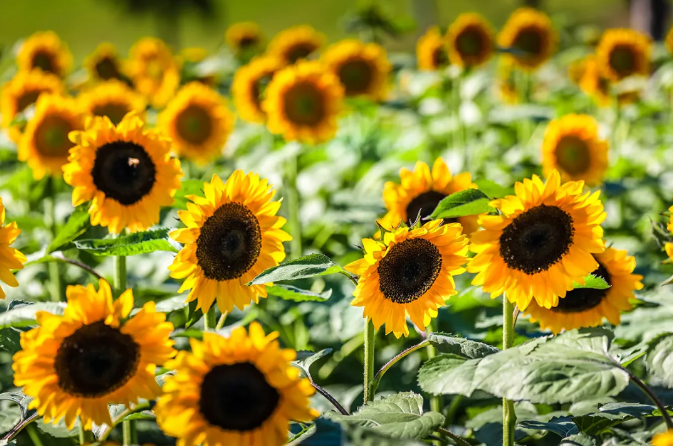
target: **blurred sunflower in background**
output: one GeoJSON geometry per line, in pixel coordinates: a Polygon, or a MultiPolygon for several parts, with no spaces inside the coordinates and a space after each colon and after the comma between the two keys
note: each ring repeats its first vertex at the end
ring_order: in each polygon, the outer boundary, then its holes
{"type": "Polygon", "coordinates": [[[498,35],[497,42],[500,47],[509,51],[503,57],[509,60],[521,69],[530,71],[535,70],[548,60],[549,60],[556,50],[558,42],[558,35],[547,15],[534,9],[525,7],[516,10],[510,17],[498,35]]]}
{"type": "Polygon", "coordinates": [[[461,225],[456,223],[445,224],[440,220],[433,220],[416,229],[401,227],[383,235],[383,241],[363,239],[365,257],[346,266],[346,270],[359,276],[358,284],[354,292],[353,306],[364,307],[364,318],[370,318],[376,330],[385,324],[387,334],[393,333],[397,338],[410,335],[406,320],[407,314],[418,329],[423,331],[437,315],[438,308],[444,306],[447,299],[457,293],[453,276],[466,271],[463,267],[467,261],[468,239],[463,233],[461,225]]]}
{"type": "Polygon", "coordinates": [[[515,76],[516,76],[516,70],[512,61],[500,58],[497,68],[497,76],[494,89],[497,97],[499,97],[502,102],[509,104],[516,104],[520,102],[521,96],[517,88],[515,76]]]}
{"type": "Polygon", "coordinates": [[[283,60],[287,64],[293,64],[302,59],[306,59],[319,51],[324,44],[326,39],[324,35],[316,31],[313,27],[306,25],[301,25],[284,30],[277,34],[270,42],[267,49],[267,53],[278,57],[283,60]]]}
{"type": "MultiPolygon", "coordinates": [[[[19,284],[12,271],[13,270],[22,270],[27,260],[24,254],[18,250],[10,246],[17,238],[21,232],[16,222],[12,222],[5,225],[6,209],[0,196],[0,280],[11,287],[18,287],[19,284]]],[[[5,299],[6,294],[2,287],[0,287],[0,299],[5,299]]]]}
{"type": "Polygon", "coordinates": [[[37,101],[34,115],[27,124],[18,146],[18,160],[26,161],[31,168],[35,179],[39,180],[46,174],[59,178],[63,175],[63,166],[67,163],[69,150],[74,144],[67,138],[70,132],[84,129],[85,114],[81,110],[73,98],[58,95],[42,94],[37,101]]]}
{"type": "Polygon", "coordinates": [[[170,157],[170,139],[153,130],[144,130],[144,123],[137,112],[129,112],[116,127],[107,117],[95,117],[89,121],[85,131],[74,132],[70,137],[76,145],[71,149],[67,164],[63,168],[65,182],[74,187],[72,201],[74,206],[90,201],[89,212],[91,216],[91,224],[107,227],[111,233],[118,234],[125,229],[135,232],[145,230],[159,222],[161,206],[172,205],[175,192],[182,186],[180,180],[183,175],[179,160],[170,157]]]}
{"type": "Polygon", "coordinates": [[[266,119],[266,115],[262,107],[263,98],[267,87],[276,72],[285,67],[285,62],[281,59],[275,56],[264,55],[256,57],[248,64],[243,66],[236,71],[231,89],[234,103],[239,116],[246,121],[260,123],[264,123],[266,119]]]}
{"type": "Polygon", "coordinates": [[[651,442],[652,446],[673,446],[673,429],[668,429],[667,431],[654,435],[651,442]]]}
{"type": "Polygon", "coordinates": [[[597,60],[595,55],[588,55],[584,61],[584,71],[579,83],[581,90],[591,97],[599,107],[604,107],[609,106],[612,102],[611,88],[609,80],[602,76],[598,64],[597,60]]]}
{"type": "Polygon", "coordinates": [[[356,39],[347,39],[339,42],[326,49],[321,57],[328,69],[338,76],[346,96],[365,96],[373,100],[381,100],[385,98],[388,87],[388,79],[391,68],[384,48],[374,42],[366,44],[356,39]]]}
{"type": "Polygon", "coordinates": [[[292,239],[282,228],[287,219],[276,215],[280,207],[280,201],[272,201],[275,192],[266,180],[253,173],[244,174],[241,170],[236,170],[225,183],[215,174],[210,183],[204,183],[205,198],[191,195],[188,210],[179,211],[178,216],[187,227],[170,232],[171,238],[184,245],[169,268],[174,279],[185,279],[179,292],[191,289],[187,301],[198,300],[198,306],[205,314],[216,300],[221,313],[231,312],[235,306],[241,310],[253,302],[257,303],[260,297],[267,297],[265,285],[245,285],[267,269],[277,265],[286,257],[283,242],[292,239]]]}
{"type": "Polygon", "coordinates": [[[419,70],[432,71],[441,69],[449,65],[449,59],[444,39],[437,26],[430,27],[418,40],[416,47],[416,57],[419,70]]]}
{"type": "Polygon", "coordinates": [[[136,111],[140,114],[144,113],[147,105],[147,101],[145,97],[124,83],[115,79],[103,82],[82,92],[77,98],[81,108],[89,114],[96,116],[107,116],[114,125],[119,124],[125,115],[132,111],[136,111]]]}
{"type": "Polygon", "coordinates": [[[264,39],[261,29],[257,23],[247,21],[249,22],[241,22],[233,24],[228,28],[225,34],[225,41],[234,52],[239,53],[257,49],[261,47],[264,39]]]}
{"type": "Polygon", "coordinates": [[[124,61],[120,58],[114,45],[105,42],[98,45],[95,51],[86,57],[83,64],[89,75],[90,79],[97,81],[107,81],[112,80],[129,81],[124,74],[124,61]]]}
{"type": "Polygon", "coordinates": [[[600,191],[583,193],[584,182],[568,182],[562,185],[558,171],[552,171],[546,183],[537,176],[515,184],[516,195],[491,201],[490,205],[500,211],[501,215],[480,216],[479,221],[484,230],[472,233],[470,251],[477,253],[467,266],[469,272],[478,273],[471,284],[480,286],[494,298],[503,294],[524,311],[534,297],[540,307],[551,308],[573,288],[573,282],[583,283],[584,277],[597,269],[598,265],[593,255],[604,251],[603,230],[600,225],[606,217],[600,198],[600,191]]]}
{"type": "Polygon", "coordinates": [[[449,60],[452,64],[463,67],[477,67],[484,64],[492,57],[494,50],[495,33],[492,27],[480,14],[474,13],[463,13],[458,16],[448,29],[446,36],[449,60]]]}
{"type": "Polygon", "coordinates": [[[262,107],[268,117],[267,124],[270,131],[275,134],[282,134],[285,140],[295,140],[313,144],[329,140],[335,135],[337,128],[337,117],[342,107],[344,90],[337,76],[326,68],[322,63],[314,61],[302,61],[277,72],[267,87],[262,107]]]}
{"type": "Polygon", "coordinates": [[[159,127],[163,133],[171,138],[175,149],[180,156],[205,164],[222,153],[222,149],[233,129],[235,119],[233,113],[229,110],[226,100],[216,91],[198,82],[192,82],[182,87],[159,116],[159,127]]]}
{"type": "Polygon", "coordinates": [[[181,351],[175,360],[170,361],[167,367],[178,371],[175,375],[167,377],[163,389],[165,393],[159,400],[155,409],[160,428],[169,435],[178,438],[178,444],[212,446],[221,445],[280,446],[286,443],[290,421],[299,422],[308,422],[319,416],[319,412],[310,408],[310,398],[315,392],[308,379],[301,378],[299,369],[291,365],[297,354],[294,350],[280,348],[276,332],[266,335],[258,323],[252,322],[248,333],[244,327],[236,328],[228,339],[214,333],[204,333],[203,342],[191,339],[192,352],[181,351]]]}
{"type": "Polygon", "coordinates": [[[42,311],[36,314],[38,327],[21,334],[21,350],[13,357],[14,382],[27,395],[33,397],[29,407],[44,417],[44,422],[56,424],[63,418],[68,429],[73,429],[78,416],[84,429],[91,429],[93,424],[113,426],[109,410],[109,404],[137,404],[140,399],[154,400],[162,393],[155,379],[156,366],[163,364],[176,354],[170,336],[174,325],[166,320],[166,313],[156,312],[154,302],[148,302],[133,316],[129,318],[134,302],[132,291],[127,289],[115,302],[109,284],[101,278],[97,292],[92,284],[85,286],[69,286],[66,291],[68,304],[61,316],[42,311]]]}
{"type": "Polygon", "coordinates": [[[643,289],[642,276],[632,274],[636,265],[635,258],[627,255],[626,251],[608,248],[602,253],[593,255],[599,267],[591,273],[604,279],[611,287],[607,289],[601,289],[581,288],[568,291],[564,298],[559,299],[558,305],[548,309],[540,306],[533,300],[525,311],[531,318],[531,322],[539,322],[543,330],[550,330],[556,334],[563,330],[602,325],[603,317],[614,325],[618,325],[621,319],[620,312],[634,308],[629,299],[635,299],[634,291],[643,289]]]}
{"type": "Polygon", "coordinates": [[[630,76],[648,76],[650,71],[651,41],[647,36],[637,31],[629,29],[610,29],[605,31],[596,49],[596,61],[602,76],[611,81],[618,81],[630,76]]]}
{"type": "Polygon", "coordinates": [[[560,172],[563,181],[583,181],[589,186],[595,186],[601,184],[608,166],[608,142],[600,138],[598,132],[598,123],[595,118],[589,115],[577,114],[570,114],[550,121],[545,132],[542,148],[543,159],[542,163],[545,176],[550,176],[555,169],[560,172]]]}
{"type": "Polygon", "coordinates": [[[17,57],[17,64],[20,71],[30,71],[34,69],[38,69],[55,75],[62,78],[67,74],[72,65],[72,55],[67,45],[61,41],[57,34],[52,31],[36,32],[25,40],[20,47],[17,57]]]}
{"type": "Polygon", "coordinates": [[[162,108],[174,95],[180,85],[180,67],[170,50],[163,41],[155,38],[143,38],[134,44],[130,51],[130,75],[137,90],[148,98],[152,105],[156,108],[162,108]]]}

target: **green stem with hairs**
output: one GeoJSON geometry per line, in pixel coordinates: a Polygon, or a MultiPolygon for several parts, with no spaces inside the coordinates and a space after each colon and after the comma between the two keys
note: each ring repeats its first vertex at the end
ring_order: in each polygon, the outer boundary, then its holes
{"type": "MultiPolygon", "coordinates": [[[[503,446],[514,446],[514,435],[516,419],[513,402],[503,397],[503,446]]],[[[514,335],[514,306],[504,294],[503,297],[503,350],[513,347],[514,335]]]]}
{"type": "MultiPolygon", "coordinates": [[[[441,414],[444,410],[442,396],[440,395],[433,395],[430,400],[430,407],[432,411],[436,412],[441,414]]],[[[430,342],[427,346],[427,355],[428,361],[436,357],[436,350],[434,346],[430,342]]],[[[430,324],[426,329],[426,334],[429,335],[435,331],[436,331],[436,320],[433,319],[430,324]]],[[[442,443],[438,441],[434,441],[435,446],[440,446],[442,443]]]]}
{"type": "Polygon", "coordinates": [[[292,239],[290,243],[290,259],[296,259],[301,257],[303,249],[302,242],[299,193],[296,185],[298,173],[297,157],[293,157],[287,161],[286,173],[287,187],[286,191],[288,203],[288,217],[290,223],[289,228],[291,233],[292,239]]]}
{"type": "MultiPolygon", "coordinates": [[[[127,279],[126,256],[115,256],[115,287],[118,293],[123,293],[127,288],[127,279]]],[[[137,444],[137,433],[135,423],[132,421],[123,421],[123,445],[126,446],[137,444]]]]}
{"type": "MultiPolygon", "coordinates": [[[[45,207],[45,212],[48,222],[47,222],[51,233],[52,241],[57,235],[58,231],[56,217],[55,213],[56,203],[54,179],[50,177],[47,180],[47,193],[48,195],[44,203],[45,207]]],[[[58,263],[50,262],[48,268],[50,279],[50,296],[52,301],[59,302],[62,300],[62,290],[63,286],[62,275],[62,269],[58,263]]]]}
{"type": "Polygon", "coordinates": [[[369,318],[365,318],[364,343],[364,404],[366,404],[373,400],[375,391],[373,387],[374,379],[374,362],[375,340],[375,329],[373,323],[369,318]]]}

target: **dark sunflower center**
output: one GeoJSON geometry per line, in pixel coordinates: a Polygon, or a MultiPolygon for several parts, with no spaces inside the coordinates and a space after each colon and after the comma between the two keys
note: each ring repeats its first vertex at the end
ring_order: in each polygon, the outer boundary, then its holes
{"type": "Polygon", "coordinates": [[[591,161],[589,148],[586,141],[576,136],[565,136],[558,141],[555,151],[555,156],[560,167],[565,171],[572,175],[580,174],[585,172],[589,169],[591,161]]]}
{"type": "Polygon", "coordinates": [[[414,223],[420,213],[421,220],[429,216],[433,213],[440,201],[444,199],[446,195],[442,193],[432,190],[420,194],[410,201],[406,208],[406,219],[408,224],[414,223]]]}
{"type": "Polygon", "coordinates": [[[212,120],[209,112],[202,107],[197,105],[190,105],[177,115],[176,122],[177,131],[182,138],[192,144],[198,145],[204,143],[212,135],[212,120]]]}
{"type": "Polygon", "coordinates": [[[521,57],[533,57],[538,55],[542,52],[543,48],[544,37],[541,30],[533,27],[522,29],[516,36],[513,43],[514,48],[524,53],[521,57]]]}
{"type": "Polygon", "coordinates": [[[475,57],[481,55],[484,50],[485,42],[483,33],[477,27],[468,27],[459,34],[456,39],[456,47],[461,56],[466,57],[475,57]]]}
{"type": "Polygon", "coordinates": [[[248,36],[244,36],[239,40],[238,45],[240,48],[245,49],[254,46],[258,44],[259,40],[257,36],[249,35],[248,36]]]}
{"type": "Polygon", "coordinates": [[[55,68],[52,54],[44,51],[37,51],[33,56],[32,64],[34,68],[38,68],[44,71],[53,73],[55,72],[55,68]]]}
{"type": "Polygon", "coordinates": [[[384,258],[380,261],[378,269],[380,285],[379,287],[386,299],[398,304],[405,304],[413,302],[423,296],[432,286],[439,275],[442,265],[442,256],[437,247],[429,241],[420,238],[406,240],[393,246],[384,258]]]}
{"type": "Polygon", "coordinates": [[[37,127],[35,133],[35,146],[38,152],[43,155],[49,157],[63,157],[67,156],[69,150],[74,144],[68,138],[68,133],[74,129],[70,122],[60,116],[51,115],[44,118],[37,127]]]}
{"type": "Polygon", "coordinates": [[[36,102],[39,96],[42,92],[42,90],[34,91],[36,90],[30,90],[25,92],[18,98],[17,103],[17,112],[22,112],[28,107],[36,102]]]}
{"type": "Polygon", "coordinates": [[[338,75],[347,95],[354,95],[366,93],[369,89],[373,80],[372,66],[364,60],[350,60],[341,65],[338,70],[338,75]]]}
{"type": "MultiPolygon", "coordinates": [[[[598,306],[608,293],[609,289],[575,289],[567,292],[566,297],[559,299],[559,304],[550,310],[559,313],[571,313],[587,311],[598,306]]],[[[605,267],[599,261],[599,268],[592,272],[593,275],[603,278],[611,286],[611,276],[605,267]]]]}
{"type": "Polygon", "coordinates": [[[93,108],[93,114],[97,116],[107,116],[115,126],[119,123],[128,112],[131,111],[126,104],[120,103],[110,102],[98,105],[93,108]]]}
{"type": "Polygon", "coordinates": [[[281,397],[277,390],[267,382],[265,375],[253,364],[246,362],[227,365],[220,365],[211,369],[204,377],[201,387],[199,406],[200,411],[209,424],[217,426],[223,429],[243,432],[253,430],[260,427],[265,421],[271,417],[279,404],[281,397]]]}
{"type": "Polygon", "coordinates": [[[448,63],[448,58],[443,46],[439,46],[433,51],[432,55],[433,67],[437,68],[444,66],[448,63]]]}
{"type": "Polygon", "coordinates": [[[54,365],[60,388],[67,393],[88,398],[101,397],[117,390],[133,377],[137,369],[140,359],[140,347],[130,335],[124,334],[117,329],[106,325],[102,320],[88,325],[84,325],[72,334],[64,339],[57,352],[54,365]]]}
{"type": "Polygon", "coordinates": [[[220,281],[232,280],[240,277],[253,267],[260,254],[262,246],[262,235],[259,223],[254,214],[245,205],[233,202],[222,205],[204,223],[197,241],[197,247],[196,254],[199,265],[208,279],[220,281]]]}
{"type": "Polygon", "coordinates": [[[116,60],[110,57],[104,57],[98,61],[95,65],[95,69],[97,74],[100,78],[104,80],[117,79],[121,78],[117,65],[116,60]]]}
{"type": "Polygon", "coordinates": [[[540,205],[523,213],[517,217],[504,229],[500,239],[500,255],[509,268],[522,271],[529,276],[546,270],[559,261],[568,251],[573,242],[574,230],[573,220],[569,214],[555,206],[540,205]]]}
{"type": "Polygon", "coordinates": [[[316,46],[310,43],[306,42],[305,43],[301,43],[294,46],[287,51],[287,58],[291,64],[295,63],[301,59],[305,59],[312,53],[316,50],[316,46]]]}
{"type": "Polygon", "coordinates": [[[98,148],[93,168],[91,172],[95,186],[109,198],[113,199],[124,205],[131,205],[139,201],[150,193],[156,181],[156,170],[154,162],[142,146],[132,142],[122,141],[114,141],[98,148]]]}
{"type": "Polygon", "coordinates": [[[322,94],[316,85],[310,82],[300,82],[289,88],[286,94],[284,104],[284,110],[287,117],[294,123],[301,125],[316,125],[322,121],[326,112],[322,94]]]}
{"type": "Polygon", "coordinates": [[[618,45],[613,48],[609,56],[609,63],[612,69],[621,77],[625,77],[633,74],[636,70],[636,55],[634,51],[630,46],[624,45],[618,45]]]}

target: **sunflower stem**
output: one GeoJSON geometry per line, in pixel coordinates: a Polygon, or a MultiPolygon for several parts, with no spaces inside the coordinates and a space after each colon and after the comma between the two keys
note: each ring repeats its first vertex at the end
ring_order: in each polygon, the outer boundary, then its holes
{"type": "MultiPolygon", "coordinates": [[[[43,446],[43,444],[38,431],[34,423],[33,423],[26,425],[26,430],[30,438],[34,445],[35,446],[43,446]]],[[[82,436],[80,431],[80,443],[83,444],[82,441],[82,436]]]]}
{"type": "Polygon", "coordinates": [[[138,444],[137,436],[137,432],[135,422],[131,420],[126,420],[122,422],[123,434],[123,446],[130,446],[138,444]]]}
{"type": "Polygon", "coordinates": [[[431,341],[425,340],[420,343],[409,348],[403,351],[394,357],[379,370],[376,375],[371,386],[372,392],[376,392],[384,374],[398,362],[410,354],[429,345],[431,341]]]}
{"type": "Polygon", "coordinates": [[[302,238],[301,229],[300,210],[299,195],[297,187],[297,176],[298,172],[297,161],[297,157],[291,157],[287,163],[286,171],[288,208],[288,214],[292,239],[290,246],[290,259],[296,259],[302,256],[302,238]]]}
{"type": "MultiPolygon", "coordinates": [[[[514,409],[513,402],[503,397],[503,446],[514,446],[514,434],[516,419],[516,415],[514,409]]],[[[512,347],[514,339],[514,306],[504,294],[503,297],[503,351],[512,347]]]]}
{"type": "Polygon", "coordinates": [[[215,328],[216,331],[218,331],[222,329],[224,325],[228,314],[227,312],[223,312],[220,317],[215,328]]]}
{"type": "Polygon", "coordinates": [[[205,330],[203,331],[211,331],[215,329],[216,329],[216,306],[213,304],[205,314],[204,317],[204,326],[205,330]]]}
{"type": "Polygon", "coordinates": [[[374,378],[374,360],[375,338],[375,329],[372,321],[368,316],[365,320],[364,341],[364,405],[374,400],[374,390],[373,386],[374,378]]]}
{"type": "MultiPolygon", "coordinates": [[[[48,195],[45,201],[45,212],[48,220],[48,224],[52,237],[52,241],[56,237],[58,232],[57,223],[55,212],[56,204],[54,179],[50,177],[47,180],[47,193],[48,195]]],[[[62,279],[61,268],[58,263],[50,262],[48,268],[50,279],[50,296],[52,301],[57,302],[61,301],[63,284],[62,279]]]]}
{"type": "MultiPolygon", "coordinates": [[[[440,395],[433,395],[430,400],[430,407],[432,411],[436,412],[441,414],[444,410],[442,396],[440,395]]],[[[436,355],[436,350],[434,346],[428,340],[427,350],[427,354],[428,360],[433,359],[436,355]]],[[[436,331],[436,321],[434,318],[426,329],[426,335],[429,335],[435,331],[436,331]]],[[[441,444],[436,441],[434,443],[438,446],[441,444]]]]}

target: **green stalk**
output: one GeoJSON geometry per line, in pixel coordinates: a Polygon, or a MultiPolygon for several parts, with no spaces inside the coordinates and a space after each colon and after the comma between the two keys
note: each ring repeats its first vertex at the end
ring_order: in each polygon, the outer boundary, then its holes
{"type": "MultiPolygon", "coordinates": [[[[28,434],[34,446],[43,446],[43,444],[38,431],[34,423],[31,423],[26,426],[26,431],[28,434]]],[[[81,432],[80,435],[80,444],[85,444],[82,441],[81,432]]]]}
{"type": "Polygon", "coordinates": [[[204,317],[204,325],[205,331],[211,331],[216,329],[216,304],[213,304],[205,314],[204,317]]]}
{"type": "MultiPolygon", "coordinates": [[[[115,287],[118,293],[124,292],[127,288],[126,256],[115,256],[115,287]]],[[[132,421],[123,421],[123,445],[126,446],[137,444],[137,435],[135,423],[132,421]]]]}
{"type": "Polygon", "coordinates": [[[290,225],[290,230],[292,238],[290,246],[290,259],[296,259],[302,256],[302,242],[299,195],[296,183],[297,179],[297,158],[294,157],[288,160],[287,165],[286,172],[287,188],[286,192],[288,201],[288,214],[290,225]]]}
{"type": "Polygon", "coordinates": [[[372,321],[367,317],[365,321],[364,340],[364,404],[366,404],[374,399],[373,389],[374,371],[374,360],[375,338],[375,329],[372,321]]]}
{"type": "Polygon", "coordinates": [[[130,420],[126,420],[122,422],[123,432],[123,445],[126,446],[136,445],[138,444],[136,427],[134,421],[130,420]]]}
{"type": "MultiPolygon", "coordinates": [[[[503,397],[503,446],[514,446],[514,434],[516,419],[513,402],[503,397]]],[[[514,306],[504,294],[503,297],[503,351],[512,347],[514,339],[514,306]]]]}
{"type": "MultiPolygon", "coordinates": [[[[55,211],[56,203],[54,181],[51,177],[46,180],[48,181],[46,189],[48,195],[45,200],[45,213],[48,220],[48,225],[51,233],[52,241],[57,235],[58,231],[55,211]]],[[[50,279],[50,292],[51,300],[55,302],[60,302],[62,298],[62,290],[63,286],[61,270],[62,269],[58,263],[50,262],[48,268],[50,279]]]]}
{"type": "MultiPolygon", "coordinates": [[[[441,395],[433,395],[430,401],[431,410],[442,414],[443,408],[443,403],[441,395]]],[[[427,356],[428,360],[433,359],[436,355],[436,350],[434,346],[430,343],[427,347],[427,356]]],[[[427,336],[436,331],[436,320],[432,319],[430,326],[429,325],[426,329],[427,336]]]]}
{"type": "Polygon", "coordinates": [[[221,330],[224,326],[228,314],[227,312],[223,312],[220,317],[215,328],[216,332],[217,331],[221,330]]]}

